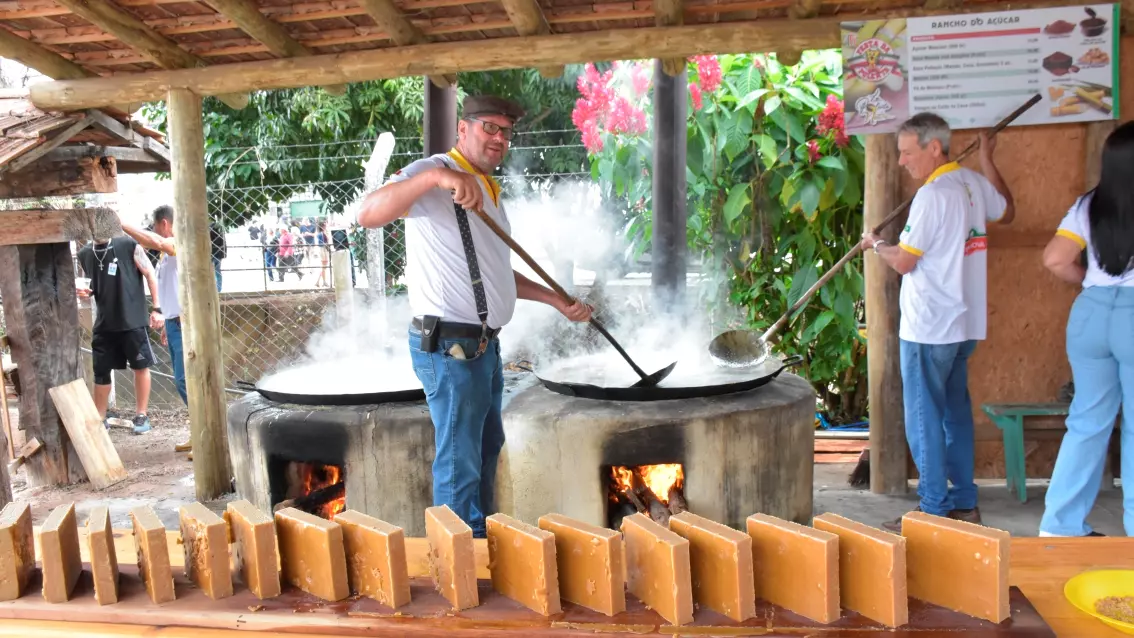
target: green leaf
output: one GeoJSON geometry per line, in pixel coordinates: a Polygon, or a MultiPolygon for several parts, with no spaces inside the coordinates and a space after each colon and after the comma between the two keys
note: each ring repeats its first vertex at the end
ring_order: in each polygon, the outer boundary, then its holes
{"type": "Polygon", "coordinates": [[[814,109],[821,110],[824,106],[815,96],[811,95],[794,86],[789,86],[784,88],[784,91],[797,100],[801,102],[805,105],[814,109]]]}
{"type": "Polygon", "coordinates": [[[725,221],[730,225],[734,223],[743,213],[745,209],[751,202],[748,192],[748,183],[742,183],[734,186],[729,192],[728,198],[724,206],[723,212],[725,221]]]}
{"type": "Polygon", "coordinates": [[[781,103],[781,99],[778,95],[774,95],[767,98],[764,102],[764,112],[765,116],[769,116],[776,112],[781,103]]]}
{"type": "Polygon", "coordinates": [[[779,151],[775,140],[771,136],[761,133],[758,137],[758,143],[759,153],[765,169],[771,169],[777,160],[779,151]]]}
{"type": "Polygon", "coordinates": [[[848,206],[852,208],[856,208],[861,204],[862,198],[861,190],[858,179],[850,179],[847,182],[840,197],[841,201],[848,206]]]}
{"type": "Polygon", "coordinates": [[[738,110],[743,108],[747,109],[749,113],[754,113],[757,101],[771,90],[764,88],[759,88],[744,95],[744,97],[735,105],[738,110]]]}
{"type": "Polygon", "coordinates": [[[807,326],[800,337],[800,341],[804,343],[808,343],[812,341],[834,320],[836,316],[834,312],[828,310],[820,313],[816,319],[807,326]]]}
{"type": "Polygon", "coordinates": [[[804,214],[810,218],[818,209],[821,192],[812,180],[807,180],[800,189],[799,203],[801,204],[804,214]]]}
{"type": "Polygon", "coordinates": [[[806,136],[804,128],[796,114],[791,113],[786,109],[779,109],[770,115],[772,120],[793,139],[801,144],[806,141],[806,136]]]}
{"type": "Polygon", "coordinates": [[[819,203],[819,211],[828,210],[837,203],[838,197],[835,191],[834,179],[827,178],[824,183],[819,203]]]}
{"type": "Polygon", "coordinates": [[[687,137],[687,166],[695,177],[702,177],[704,170],[704,146],[701,137],[695,133],[692,129],[687,137]]]}
{"type": "Polygon", "coordinates": [[[796,303],[808,289],[818,281],[819,275],[814,264],[809,264],[798,271],[792,276],[791,285],[787,295],[787,305],[790,307],[796,303]]]}
{"type": "Polygon", "coordinates": [[[824,156],[816,163],[821,166],[839,171],[846,171],[846,167],[843,160],[837,156],[827,155],[829,156],[824,156]]]}

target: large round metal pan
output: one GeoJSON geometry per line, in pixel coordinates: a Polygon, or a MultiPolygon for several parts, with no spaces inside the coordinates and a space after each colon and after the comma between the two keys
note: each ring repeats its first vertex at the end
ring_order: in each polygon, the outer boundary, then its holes
{"type": "Polygon", "coordinates": [[[425,393],[423,389],[414,389],[359,393],[334,394],[310,393],[295,391],[281,391],[277,389],[268,389],[258,384],[254,384],[244,381],[236,381],[237,389],[258,392],[267,399],[275,402],[304,405],[345,406],[405,402],[425,401],[425,393]]]}
{"type": "Polygon", "coordinates": [[[776,378],[786,369],[797,365],[803,361],[803,357],[796,355],[783,360],[779,366],[769,372],[767,367],[762,368],[751,378],[730,382],[710,385],[667,387],[663,386],[647,387],[604,387],[590,384],[555,381],[536,375],[543,386],[550,390],[564,395],[596,400],[619,401],[652,401],[686,399],[721,395],[747,391],[766,385],[776,378]]]}

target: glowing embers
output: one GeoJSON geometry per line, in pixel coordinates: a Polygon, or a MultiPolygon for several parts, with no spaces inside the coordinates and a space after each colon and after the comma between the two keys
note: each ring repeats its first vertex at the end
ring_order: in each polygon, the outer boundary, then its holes
{"type": "Polygon", "coordinates": [[[678,463],[634,466],[609,466],[606,470],[608,501],[608,526],[619,530],[622,518],[634,513],[643,513],[663,526],[668,525],[668,520],[671,515],[686,511],[687,505],[683,494],[684,474],[682,465],[678,463]]]}
{"type": "Polygon", "coordinates": [[[287,489],[284,500],[274,506],[273,512],[288,507],[294,507],[306,512],[329,520],[346,509],[345,496],[345,471],[339,466],[314,463],[289,461],[285,470],[287,489]]]}

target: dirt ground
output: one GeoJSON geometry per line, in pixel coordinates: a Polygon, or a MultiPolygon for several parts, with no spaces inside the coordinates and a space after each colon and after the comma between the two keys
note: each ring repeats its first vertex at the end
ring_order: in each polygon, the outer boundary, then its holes
{"type": "MultiPolygon", "coordinates": [[[[31,503],[34,523],[40,525],[54,507],[74,502],[79,521],[86,521],[86,514],[92,508],[100,505],[109,507],[114,528],[129,526],[128,510],[144,504],[152,506],[169,528],[176,528],[177,508],[196,499],[191,464],[187,452],[175,452],[175,445],[189,440],[188,410],[163,410],[151,410],[149,416],[153,428],[145,434],[135,435],[130,428],[110,427],[110,437],[128,474],[126,479],[103,490],[96,489],[88,482],[67,486],[28,486],[26,469],[21,468],[11,477],[14,500],[31,503]]],[[[219,511],[229,499],[225,498],[220,501],[206,504],[219,511]]],[[[131,419],[133,414],[121,414],[122,418],[131,419]]]]}

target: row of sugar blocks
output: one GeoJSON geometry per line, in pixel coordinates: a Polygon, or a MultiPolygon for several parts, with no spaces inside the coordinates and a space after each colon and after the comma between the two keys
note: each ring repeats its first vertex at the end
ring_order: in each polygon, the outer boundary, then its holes
{"type": "MultiPolygon", "coordinates": [[[[281,571],[285,581],[328,600],[340,600],[349,596],[345,555],[351,555],[350,578],[355,591],[396,607],[409,601],[403,530],[352,510],[337,514],[334,523],[290,507],[275,513],[274,520],[245,500],[228,503],[223,519],[197,502],[180,508],[180,528],[186,576],[211,598],[218,599],[233,595],[232,571],[234,567],[249,590],[262,600],[281,594],[281,571]]],[[[73,503],[53,509],[40,530],[44,599],[58,604],[69,600],[82,569],[77,523],[73,503]]],[[[0,600],[13,600],[22,596],[36,564],[30,506],[12,503],[0,511],[0,600]]],[[[175,594],[166,531],[158,516],[147,506],[130,511],[140,574],[151,601],[161,603],[174,600],[175,594]]],[[[96,599],[100,605],[118,602],[119,573],[108,509],[94,508],[87,522],[87,541],[96,599]]]]}
{"type": "MultiPolygon", "coordinates": [[[[747,534],[687,512],[670,517],[669,530],[640,513],[624,518],[621,533],[553,514],[540,517],[537,528],[498,513],[487,518],[489,569],[495,590],[543,615],[560,613],[562,599],[612,616],[625,610],[627,590],[674,625],[692,622],[693,602],[740,622],[755,616],[755,599],[762,599],[821,623],[837,621],[842,607],[893,627],[907,623],[907,596],[995,622],[1009,618],[1008,597],[1009,536],[1006,532],[918,512],[905,515],[901,537],[829,513],[817,516],[812,528],[758,513],[747,519],[747,534]]],[[[233,594],[228,547],[232,541],[233,564],[247,587],[259,598],[279,596],[281,571],[285,582],[326,600],[338,601],[355,592],[396,608],[411,601],[403,530],[350,509],[329,521],[289,507],[271,518],[244,500],[228,504],[224,520],[196,502],[180,509],[186,573],[210,598],[222,598],[233,594]]],[[[425,510],[430,572],[438,591],[458,610],[479,606],[472,530],[446,506],[425,510]]],[[[74,506],[56,507],[41,528],[44,599],[65,603],[81,571],[74,506]]],[[[21,596],[35,562],[30,511],[27,505],[9,504],[0,514],[0,601],[21,596]]],[[[143,507],[131,511],[140,570],[149,595],[156,604],[174,599],[165,529],[152,510],[143,507]]],[[[117,602],[117,566],[107,509],[95,508],[87,522],[95,598],[102,604],[117,602]]]]}
{"type": "MultiPolygon", "coordinates": [[[[901,537],[829,513],[817,517],[812,528],[759,513],[747,518],[747,534],[685,511],[670,518],[668,530],[641,513],[623,518],[621,534],[554,514],[540,517],[537,528],[500,514],[487,517],[489,568],[494,589],[544,615],[560,612],[560,598],[613,616],[626,609],[626,590],[676,626],[693,621],[694,602],[740,623],[755,616],[755,600],[762,599],[816,621],[828,624],[840,618],[842,607],[894,628],[908,622],[908,596],[993,622],[1008,619],[1008,533],[916,511],[904,517],[901,537]]],[[[446,508],[429,508],[426,519],[434,579],[441,593],[459,610],[478,605],[470,528],[446,508]]]]}

